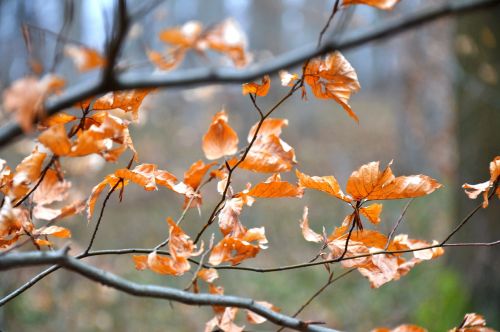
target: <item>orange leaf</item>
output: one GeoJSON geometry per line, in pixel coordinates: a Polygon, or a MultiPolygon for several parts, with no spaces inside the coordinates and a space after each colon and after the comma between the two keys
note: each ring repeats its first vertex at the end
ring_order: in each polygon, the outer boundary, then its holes
{"type": "Polygon", "coordinates": [[[289,197],[299,197],[299,198],[303,196],[303,189],[285,181],[281,181],[281,178],[279,174],[275,174],[269,178],[264,182],[259,183],[248,192],[247,195],[260,198],[266,198],[289,197]]]}
{"type": "MultiPolygon", "coordinates": [[[[93,188],[90,196],[87,202],[87,218],[89,222],[92,217],[96,202],[100,195],[108,184],[111,188],[115,186],[120,179],[114,175],[106,175],[105,179],[95,186],[93,188]]],[[[123,188],[124,184],[123,182],[122,184],[118,185],[118,189],[123,188]]]]}
{"type": "MultiPolygon", "coordinates": [[[[98,111],[117,109],[120,109],[127,113],[130,112],[134,120],[138,120],[138,112],[141,105],[144,99],[153,89],[135,89],[133,90],[117,91],[108,93],[95,101],[93,108],[93,110],[98,111]]],[[[80,104],[84,109],[90,105],[90,100],[87,101],[80,104]]]]}
{"type": "Polygon", "coordinates": [[[236,133],[228,124],[228,118],[224,109],[215,115],[209,128],[206,134],[204,135],[202,145],[203,150],[207,159],[211,160],[218,159],[225,156],[231,155],[237,152],[238,138],[236,133]]]}
{"type": "Polygon", "coordinates": [[[79,200],[61,208],[50,208],[40,204],[35,206],[33,210],[33,214],[36,218],[50,221],[55,219],[59,219],[71,216],[80,213],[85,207],[85,202],[79,200]]]}
{"type": "Polygon", "coordinates": [[[219,277],[217,270],[216,270],[213,268],[206,269],[204,268],[198,272],[198,277],[208,283],[212,283],[213,281],[219,277]]]}
{"type": "Polygon", "coordinates": [[[155,179],[155,173],[157,169],[157,166],[153,164],[142,164],[137,166],[132,170],[127,169],[125,168],[116,170],[114,174],[117,177],[132,181],[140,186],[142,186],[145,190],[149,191],[153,190],[157,190],[155,179]]]}
{"type": "Polygon", "coordinates": [[[345,6],[355,5],[360,4],[367,5],[378,8],[379,9],[386,10],[390,10],[394,8],[394,6],[401,0],[343,0],[342,5],[345,6]]]}
{"type": "Polygon", "coordinates": [[[382,211],[383,205],[381,204],[372,204],[368,206],[360,208],[359,210],[361,214],[365,216],[368,220],[374,224],[378,224],[380,221],[380,215],[382,211]]]}
{"type": "Polygon", "coordinates": [[[11,186],[8,194],[14,202],[24,196],[36,182],[39,178],[41,174],[43,162],[47,153],[39,152],[37,147],[35,147],[31,154],[23,159],[20,164],[16,168],[16,172],[12,179],[11,186]]]}
{"type": "Polygon", "coordinates": [[[165,55],[159,52],[151,50],[147,50],[146,52],[149,59],[157,68],[164,71],[168,71],[176,68],[183,60],[186,52],[182,49],[178,49],[165,55]]]}
{"type": "Polygon", "coordinates": [[[224,54],[231,59],[236,67],[242,67],[246,65],[250,62],[251,58],[246,49],[247,47],[247,40],[245,34],[238,23],[233,19],[230,18],[225,20],[209,30],[203,40],[203,42],[206,42],[208,47],[213,50],[224,54]]]}
{"type": "Polygon", "coordinates": [[[148,262],[147,264],[148,258],[148,256],[146,255],[133,255],[132,257],[135,264],[135,268],[138,270],[144,270],[148,268],[148,262]]]}
{"type": "MultiPolygon", "coordinates": [[[[495,182],[499,180],[500,176],[500,156],[496,156],[489,166],[490,170],[490,180],[482,183],[476,184],[468,184],[466,183],[461,187],[464,188],[466,193],[470,199],[476,199],[482,192],[483,196],[483,208],[488,207],[488,195],[490,188],[492,188],[495,182]]],[[[500,185],[495,192],[500,199],[500,185]]]]}
{"type": "MultiPolygon", "coordinates": [[[[270,118],[266,118],[262,123],[260,127],[258,132],[257,139],[263,139],[267,137],[272,136],[280,137],[282,132],[282,128],[288,126],[288,119],[270,118]]],[[[248,142],[251,142],[256,131],[259,123],[255,123],[250,130],[247,138],[248,142]]]]}
{"type": "Polygon", "coordinates": [[[300,172],[301,171],[296,170],[296,175],[299,181],[299,185],[306,188],[322,191],[326,193],[336,197],[347,202],[351,201],[350,197],[345,195],[340,188],[340,186],[334,176],[322,176],[324,177],[312,176],[312,177],[300,172]]]}
{"type": "Polygon", "coordinates": [[[191,186],[195,191],[199,187],[202,179],[206,173],[212,166],[216,165],[216,162],[211,162],[213,163],[205,164],[201,159],[191,165],[189,169],[184,173],[184,184],[191,186]]]}
{"type": "MultiPolygon", "coordinates": [[[[240,168],[249,170],[255,172],[271,173],[280,172],[285,172],[290,170],[296,162],[294,149],[275,135],[271,135],[263,138],[257,139],[244,160],[238,167],[240,168]]],[[[237,162],[233,159],[229,164],[233,165],[237,162]]]]}
{"type": "Polygon", "coordinates": [[[63,124],[57,124],[44,131],[38,138],[39,142],[41,143],[51,150],[55,155],[59,156],[63,156],[67,155],[70,151],[71,147],[71,142],[67,136],[66,131],[63,124]]]}
{"type": "Polygon", "coordinates": [[[14,113],[18,123],[24,132],[30,132],[36,118],[41,116],[43,112],[43,104],[46,98],[51,94],[61,89],[64,85],[64,81],[59,77],[52,75],[46,75],[41,79],[31,76],[26,77],[15,81],[9,88],[4,91],[3,96],[3,103],[4,109],[8,112],[14,113]]]}
{"type": "Polygon", "coordinates": [[[63,227],[57,226],[48,226],[50,227],[45,227],[37,230],[36,233],[38,235],[50,235],[61,238],[67,238],[71,237],[71,231],[63,227]]]}
{"type": "Polygon", "coordinates": [[[372,162],[362,166],[356,171],[352,173],[347,182],[346,191],[356,200],[368,199],[369,200],[379,200],[409,198],[423,196],[431,193],[436,189],[442,187],[437,181],[427,176],[423,175],[402,176],[395,178],[390,167],[391,163],[387,166],[385,170],[381,172],[379,168],[379,162],[372,162]]]}
{"type": "Polygon", "coordinates": [[[33,196],[33,200],[36,204],[41,205],[46,205],[52,203],[56,201],[60,201],[64,200],[67,196],[67,190],[71,187],[71,183],[65,180],[60,180],[57,172],[52,169],[48,169],[42,181],[35,191],[33,196]]]}
{"type": "Polygon", "coordinates": [[[190,48],[195,46],[194,44],[198,39],[202,31],[202,26],[200,22],[196,21],[189,21],[180,27],[176,27],[164,30],[160,32],[159,37],[163,42],[182,47],[186,48],[190,48]]]}
{"type": "Polygon", "coordinates": [[[63,112],[60,112],[55,114],[48,117],[49,118],[43,119],[40,123],[40,127],[43,128],[47,128],[60,124],[65,124],[75,120],[78,119],[77,117],[63,112]]]}
{"type": "Polygon", "coordinates": [[[242,93],[243,95],[252,94],[262,97],[267,95],[270,87],[270,83],[271,81],[269,75],[265,75],[262,79],[260,84],[254,82],[242,84],[242,93]]]}
{"type": "Polygon", "coordinates": [[[223,262],[231,262],[234,266],[242,261],[242,260],[255,257],[261,249],[266,249],[267,240],[265,236],[265,232],[263,227],[259,228],[253,228],[248,230],[243,233],[233,237],[229,235],[225,237],[213,248],[208,262],[213,265],[218,265],[223,262]],[[257,242],[256,244],[252,244],[252,242],[257,242]]]}
{"type": "Polygon", "coordinates": [[[234,197],[226,201],[222,209],[219,214],[218,220],[218,224],[221,231],[223,235],[227,235],[231,233],[233,235],[244,233],[245,229],[239,220],[239,216],[242,210],[245,203],[244,199],[241,197],[234,197]]]}
{"type": "Polygon", "coordinates": [[[323,236],[315,232],[311,229],[310,230],[308,219],[308,207],[306,206],[305,205],[302,219],[300,222],[300,227],[302,231],[303,237],[304,237],[306,241],[319,243],[324,241],[323,236]]]}
{"type": "Polygon", "coordinates": [[[459,326],[448,331],[451,332],[495,332],[495,330],[490,328],[486,327],[486,322],[483,316],[475,313],[467,313],[459,326]]]}
{"type": "Polygon", "coordinates": [[[304,72],[304,77],[305,81],[311,88],[315,97],[323,99],[332,99],[341,105],[348,114],[359,123],[358,117],[351,109],[348,103],[350,96],[361,89],[355,70],[339,51],[337,51],[328,55],[323,59],[316,58],[309,61],[304,72]]]}
{"type": "Polygon", "coordinates": [[[106,59],[101,56],[96,50],[88,47],[82,46],[73,45],[69,44],[64,47],[65,54],[71,58],[76,66],[80,72],[84,72],[98,68],[103,67],[106,63],[106,59]]]}

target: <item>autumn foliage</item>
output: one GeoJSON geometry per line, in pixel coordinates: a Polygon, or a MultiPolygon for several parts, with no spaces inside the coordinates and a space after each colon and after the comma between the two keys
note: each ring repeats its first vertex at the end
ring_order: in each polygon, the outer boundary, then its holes
{"type": "MultiPolygon", "coordinates": [[[[63,219],[85,212],[87,223],[100,222],[102,215],[96,218],[97,202],[105,201],[115,192],[122,197],[128,186],[137,186],[149,192],[164,188],[180,196],[184,212],[203,205],[203,195],[216,195],[220,200],[199,233],[189,234],[183,229],[182,220],[166,216],[166,241],[145,254],[134,254],[130,260],[130,268],[176,277],[192,271],[193,279],[188,290],[197,293],[224,294],[223,283],[216,268],[235,266],[255,258],[265,250],[276,250],[266,237],[266,224],[253,227],[246,226],[242,216],[243,210],[250,210],[259,200],[276,198],[299,199],[311,191],[319,191],[348,206],[351,212],[335,225],[325,225],[332,233],[314,231],[309,225],[309,208],[305,206],[299,222],[289,225],[302,232],[304,240],[318,247],[318,256],[312,261],[326,266],[339,262],[345,269],[356,269],[374,289],[405,276],[418,264],[424,264],[445,254],[446,241],[416,239],[408,234],[382,234],[375,225],[386,222],[383,217],[383,203],[388,200],[416,198],[429,195],[443,186],[437,180],[422,174],[396,176],[391,169],[392,161],[382,168],[379,161],[368,162],[352,172],[345,185],[341,185],[333,175],[307,175],[307,161],[297,162],[294,148],[282,138],[289,120],[271,116],[281,103],[265,112],[257,106],[256,100],[267,96],[271,88],[286,91],[283,101],[300,89],[304,102],[308,98],[328,99],[338,104],[355,122],[360,120],[348,102],[361,88],[355,69],[338,50],[321,57],[308,59],[299,73],[279,72],[281,83],[276,84],[268,74],[259,81],[242,84],[242,95],[250,98],[261,118],[249,129],[247,137],[240,138],[231,124],[231,111],[223,109],[213,115],[200,144],[206,160],[194,161],[184,174],[174,174],[161,166],[142,160],[128,128],[139,118],[142,101],[155,92],[151,89],[116,91],[80,101],[73,106],[81,113],[61,112],[48,117],[44,115],[44,101],[64,91],[64,79],[53,75],[23,77],[14,82],[3,92],[2,107],[15,118],[26,133],[36,132],[37,147],[16,166],[0,159],[0,190],[3,196],[0,214],[0,248],[7,254],[26,244],[32,243],[38,250],[51,250],[56,246],[52,238],[70,238],[71,230],[58,225],[63,219]],[[60,159],[96,155],[110,163],[116,163],[125,152],[130,161],[128,165],[119,167],[95,183],[85,200],[73,199],[70,194],[71,184],[60,163],[60,159]],[[262,178],[256,183],[240,187],[233,184],[236,169],[256,173],[262,178]],[[204,186],[209,182],[217,182],[217,192],[208,192],[204,186]],[[208,238],[204,230],[217,227],[217,235],[208,238]]],[[[166,45],[164,50],[146,49],[146,56],[157,70],[170,71],[179,66],[189,52],[202,56],[208,52],[224,58],[238,68],[246,66],[252,59],[244,32],[235,20],[228,19],[217,24],[207,27],[196,21],[164,29],[157,37],[166,45]]],[[[482,207],[487,208],[492,195],[500,198],[500,155],[490,163],[490,179],[483,183],[462,185],[469,198],[483,197],[482,207]]],[[[72,59],[76,68],[82,72],[102,69],[108,65],[106,56],[88,47],[70,44],[65,47],[65,55],[72,59]]],[[[214,317],[206,325],[206,330],[240,331],[244,328],[235,323],[238,308],[213,305],[214,317]]],[[[462,323],[450,331],[490,331],[481,315],[467,314],[462,323]]],[[[398,1],[342,0],[340,7],[362,4],[386,10],[393,8],[398,1]]],[[[393,328],[377,328],[372,331],[413,332],[427,330],[414,325],[403,325],[393,328]]],[[[245,320],[253,325],[263,323],[265,318],[249,310],[245,320]]],[[[279,308],[265,301],[257,301],[263,306],[278,313],[279,308]]],[[[336,173],[333,169],[324,171],[328,174],[336,173]]],[[[92,241],[85,253],[91,252],[92,241]]]]}

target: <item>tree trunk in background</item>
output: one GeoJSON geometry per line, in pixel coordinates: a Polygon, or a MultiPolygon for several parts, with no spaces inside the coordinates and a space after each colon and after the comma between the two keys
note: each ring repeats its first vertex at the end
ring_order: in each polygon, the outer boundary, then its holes
{"type": "MultiPolygon", "coordinates": [[[[496,156],[500,154],[500,66],[500,11],[499,7],[476,15],[463,17],[458,20],[456,42],[458,75],[456,89],[456,96],[458,115],[458,131],[459,169],[458,180],[460,184],[465,182],[474,183],[486,181],[489,177],[488,164],[496,156]]],[[[498,327],[500,323],[500,266],[498,258],[500,253],[500,247],[479,247],[472,250],[458,249],[453,252],[455,262],[464,273],[464,277],[472,299],[471,310],[484,314],[491,325],[498,327]]],[[[500,204],[495,198],[488,208],[477,213],[461,234],[461,239],[467,238],[467,241],[490,241],[498,238],[500,234],[500,204]]],[[[466,215],[478,201],[471,202],[463,193],[459,193],[457,211],[459,219],[466,215]]]]}

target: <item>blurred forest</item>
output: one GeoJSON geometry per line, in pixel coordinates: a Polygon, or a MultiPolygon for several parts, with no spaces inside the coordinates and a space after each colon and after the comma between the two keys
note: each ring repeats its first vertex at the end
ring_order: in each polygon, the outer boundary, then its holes
{"type": "MultiPolygon", "coordinates": [[[[446,187],[411,204],[400,230],[418,238],[441,239],[477,202],[468,200],[460,187],[465,182],[476,183],[488,178],[488,164],[500,151],[500,100],[499,87],[500,63],[500,7],[492,10],[439,21],[383,41],[372,43],[343,53],[356,70],[362,89],[350,102],[360,119],[359,126],[331,101],[301,100],[298,93],[273,115],[290,120],[282,136],[296,151],[299,168],[308,174],[335,175],[343,185],[352,171],[364,163],[379,159],[383,165],[393,159],[395,174],[426,174],[439,180],[446,187]]],[[[498,247],[448,249],[441,259],[419,265],[408,276],[374,290],[357,272],[333,285],[307,308],[304,314],[346,331],[366,331],[377,326],[394,326],[406,322],[428,327],[429,331],[443,331],[458,324],[466,312],[482,312],[492,328],[500,329],[500,271],[498,247]]],[[[159,300],[135,298],[101,286],[66,271],[58,271],[0,309],[0,331],[200,331],[212,315],[211,309],[172,304],[159,300]]],[[[247,34],[249,48],[256,64],[316,40],[331,11],[333,1],[280,0],[264,1],[236,0],[170,0],[160,4],[132,27],[120,62],[145,75],[155,74],[145,55],[145,49],[163,49],[158,33],[163,29],[197,19],[207,26],[232,16],[247,34]]],[[[61,43],[73,40],[102,51],[112,25],[114,1],[6,0],[0,1],[0,90],[32,70],[27,66],[32,56],[42,60],[45,70],[53,68],[71,84],[94,78],[97,73],[79,74],[60,51],[61,43]],[[22,26],[26,26],[30,40],[28,48],[22,26]]],[[[143,105],[139,124],[130,127],[141,162],[155,163],[181,177],[192,162],[203,158],[200,141],[214,114],[225,107],[233,127],[242,138],[258,119],[248,99],[241,96],[240,85],[213,85],[195,88],[163,89],[148,97],[143,105]]],[[[329,224],[328,233],[341,222],[347,207],[320,193],[308,191],[304,198],[261,201],[241,216],[249,226],[265,225],[270,248],[243,265],[266,267],[302,262],[315,254],[317,248],[303,240],[298,223],[305,205],[309,206],[311,227],[317,230],[329,224]]],[[[167,216],[177,217],[182,211],[181,198],[168,191],[148,192],[130,186],[122,203],[111,199],[95,248],[149,247],[163,240],[168,231],[164,221],[167,216]]],[[[314,268],[262,274],[228,270],[220,274],[226,293],[263,299],[278,305],[285,312],[294,312],[326,279],[323,266],[314,268]]],[[[337,38],[446,1],[403,0],[393,11],[383,12],[363,6],[343,11],[325,38],[337,38]]],[[[115,165],[107,165],[97,157],[63,160],[76,195],[85,198],[104,175],[127,164],[127,155],[115,165]]],[[[92,263],[135,281],[183,287],[192,276],[173,278],[135,269],[130,256],[89,258],[92,263]]],[[[460,236],[468,241],[492,241],[500,234],[500,205],[495,202],[488,210],[480,211],[460,236]]],[[[217,200],[214,182],[208,186],[201,211],[190,210],[182,227],[196,233],[217,200]]],[[[0,294],[2,298],[41,269],[31,268],[0,273],[0,294]]],[[[73,232],[72,245],[76,252],[88,242],[90,226],[82,215],[64,223],[73,232]]],[[[14,165],[31,151],[33,143],[26,138],[1,151],[1,157],[14,165]]],[[[379,229],[387,233],[405,205],[405,201],[386,202],[379,229]]],[[[218,60],[189,55],[181,68],[229,65],[218,60]]],[[[274,76],[270,97],[262,101],[264,108],[283,95],[274,76]]],[[[240,170],[236,175],[236,183],[256,182],[256,176],[240,170]]],[[[268,330],[274,327],[266,324],[255,328],[268,330]]],[[[8,120],[6,114],[0,114],[2,124],[8,120]]],[[[129,2],[132,9],[142,2],[129,2]]]]}

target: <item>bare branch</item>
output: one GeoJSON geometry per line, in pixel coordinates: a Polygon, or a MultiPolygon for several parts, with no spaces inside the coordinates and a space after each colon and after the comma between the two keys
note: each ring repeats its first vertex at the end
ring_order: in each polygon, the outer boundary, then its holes
{"type": "Polygon", "coordinates": [[[134,296],[165,299],[182,303],[189,305],[200,305],[209,306],[216,305],[228,307],[236,307],[249,310],[259,315],[280,326],[284,326],[299,331],[325,331],[335,332],[336,330],[313,325],[291,317],[275,312],[268,308],[262,305],[257,303],[252,299],[226,295],[217,295],[201,293],[196,294],[180,290],[174,288],[151,285],[143,285],[129,281],[109,272],[105,271],[84,263],[73,257],[67,255],[67,250],[58,250],[60,251],[44,252],[16,253],[7,256],[0,260],[0,271],[20,267],[39,265],[56,264],[63,268],[72,271],[98,283],[111,287],[134,296]]]}
{"type": "MultiPolygon", "coordinates": [[[[142,74],[119,74],[114,80],[91,82],[85,82],[69,88],[66,92],[59,97],[47,101],[45,109],[46,115],[51,115],[70,107],[82,100],[111,91],[142,88],[175,87],[181,87],[219,83],[242,83],[254,80],[266,74],[277,73],[279,70],[299,65],[311,58],[337,50],[345,51],[375,41],[391,37],[448,16],[460,15],[500,5],[500,0],[474,0],[467,2],[447,2],[443,5],[433,9],[424,10],[419,13],[393,20],[374,29],[370,27],[366,30],[359,32],[338,40],[332,40],[318,48],[315,43],[300,49],[293,50],[264,63],[252,66],[244,70],[240,70],[224,68],[200,68],[184,70],[162,75],[151,75],[147,77],[142,74]]],[[[23,134],[18,124],[10,123],[0,129],[0,147],[4,147],[23,134]]]]}

